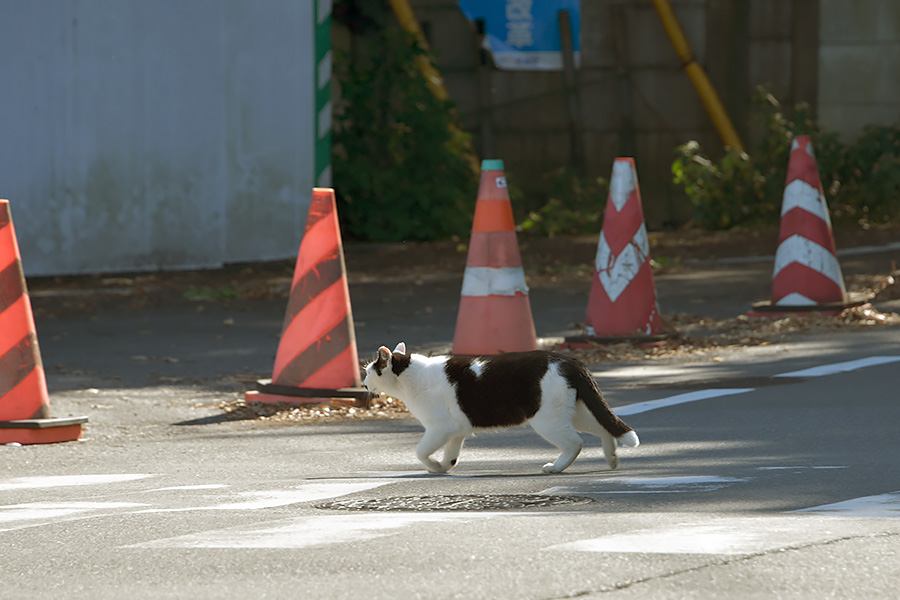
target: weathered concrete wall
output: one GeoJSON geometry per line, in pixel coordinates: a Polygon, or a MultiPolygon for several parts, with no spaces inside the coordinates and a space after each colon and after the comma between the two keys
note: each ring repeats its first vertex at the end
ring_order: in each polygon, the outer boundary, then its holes
{"type": "Polygon", "coordinates": [[[0,141],[0,197],[10,199],[26,274],[37,275],[216,266],[228,262],[296,256],[313,182],[313,78],[312,1],[270,0],[262,4],[245,0],[94,0],[85,3],[74,0],[12,0],[0,4],[0,141]]]}
{"type": "Polygon", "coordinates": [[[819,113],[823,121],[847,139],[853,139],[859,135],[863,126],[870,123],[893,124],[900,122],[900,3],[896,0],[856,0],[849,2],[838,0],[821,0],[819,100],[819,113]]]}

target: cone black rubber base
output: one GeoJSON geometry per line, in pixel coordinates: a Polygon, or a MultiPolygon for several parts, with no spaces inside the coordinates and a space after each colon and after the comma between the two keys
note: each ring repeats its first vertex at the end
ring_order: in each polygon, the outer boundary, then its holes
{"type": "Polygon", "coordinates": [[[652,344],[665,342],[678,336],[672,333],[664,333],[655,335],[639,335],[617,336],[604,337],[584,335],[574,336],[569,336],[564,338],[564,344],[613,344],[625,342],[640,344],[652,344]]]}
{"type": "Polygon", "coordinates": [[[355,400],[356,406],[368,406],[368,402],[373,396],[367,388],[353,387],[332,389],[314,388],[304,388],[275,384],[269,379],[257,380],[257,391],[264,394],[301,398],[347,398],[355,400]]]}
{"type": "Polygon", "coordinates": [[[754,303],[747,315],[753,317],[768,317],[782,315],[820,313],[827,315],[836,315],[847,309],[863,305],[869,302],[874,296],[870,294],[847,293],[847,301],[814,305],[783,305],[773,304],[769,301],[754,303]]]}

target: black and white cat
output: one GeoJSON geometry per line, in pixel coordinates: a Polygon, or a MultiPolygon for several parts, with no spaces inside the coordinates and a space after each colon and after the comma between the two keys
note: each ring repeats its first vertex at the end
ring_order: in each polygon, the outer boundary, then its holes
{"type": "Polygon", "coordinates": [[[578,431],[593,433],[602,438],[606,460],[612,469],[618,468],[617,443],[631,447],[639,446],[638,435],[613,412],[604,399],[598,385],[585,365],[570,357],[546,351],[514,352],[490,356],[426,356],[408,353],[402,341],[392,352],[383,346],[379,348],[377,358],[366,367],[365,385],[372,393],[383,393],[402,400],[410,412],[425,428],[425,433],[416,450],[417,457],[431,473],[444,473],[455,466],[465,438],[476,430],[504,428],[529,423],[538,434],[562,451],[556,461],[542,466],[543,473],[558,473],[567,468],[581,452],[583,443],[578,431]],[[430,457],[444,447],[442,460],[438,462],[430,457]]]}

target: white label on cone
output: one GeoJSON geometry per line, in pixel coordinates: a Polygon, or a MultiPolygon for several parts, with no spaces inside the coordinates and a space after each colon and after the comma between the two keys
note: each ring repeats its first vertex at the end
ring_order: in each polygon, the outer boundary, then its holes
{"type": "Polygon", "coordinates": [[[777,248],[773,277],[777,276],[781,270],[792,263],[797,262],[819,272],[830,279],[839,286],[841,290],[845,290],[841,269],[837,257],[828,250],[816,243],[799,235],[793,235],[782,242],[777,248]]]}
{"type": "Polygon", "coordinates": [[[505,177],[497,177],[495,181],[497,189],[498,188],[505,188],[507,187],[507,183],[505,177]]]}
{"type": "Polygon", "coordinates": [[[631,163],[627,161],[616,161],[613,165],[612,179],[610,186],[610,198],[617,212],[621,212],[622,208],[627,202],[631,194],[636,189],[636,183],[631,163]]]}
{"type": "Polygon", "coordinates": [[[519,267],[466,267],[463,282],[461,296],[514,296],[518,294],[528,295],[528,290],[523,269],[519,267]]]}
{"type": "Polygon", "coordinates": [[[634,278],[649,255],[649,243],[645,225],[642,223],[632,240],[621,252],[618,256],[613,255],[604,235],[601,231],[595,263],[596,270],[601,283],[611,302],[615,302],[621,294],[634,278]]]}

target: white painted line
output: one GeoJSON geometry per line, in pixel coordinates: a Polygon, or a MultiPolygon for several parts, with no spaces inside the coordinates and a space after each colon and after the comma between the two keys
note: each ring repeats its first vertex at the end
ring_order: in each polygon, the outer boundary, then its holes
{"type": "Polygon", "coordinates": [[[776,517],[716,518],[712,517],[705,523],[681,523],[673,526],[614,534],[550,546],[550,550],[614,553],[689,554],[743,555],[770,551],[775,549],[792,547],[832,539],[835,535],[818,520],[811,516],[795,517],[781,515],[776,517]]]}
{"type": "Polygon", "coordinates": [[[0,480],[0,491],[62,487],[106,484],[132,481],[152,477],[150,474],[100,474],[95,475],[48,476],[42,477],[22,477],[9,479],[4,482],[0,480]]]}
{"type": "Polygon", "coordinates": [[[10,523],[18,521],[50,519],[99,510],[142,507],[147,505],[145,504],[122,502],[36,502],[30,503],[4,506],[0,507],[0,523],[10,523]]]}
{"type": "Polygon", "coordinates": [[[774,377],[816,377],[852,371],[863,368],[896,362],[900,361],[900,356],[874,356],[867,358],[824,365],[816,367],[774,375],[774,377]]]}
{"type": "Polygon", "coordinates": [[[852,499],[836,503],[792,511],[798,513],[827,513],[834,516],[864,518],[900,518],[900,491],[852,499]]]}
{"type": "Polygon", "coordinates": [[[833,469],[842,469],[849,468],[846,466],[772,466],[768,467],[757,467],[756,470],[804,470],[809,469],[814,470],[818,469],[822,470],[833,469]]]}
{"type": "Polygon", "coordinates": [[[465,521],[497,517],[498,513],[467,512],[463,513],[419,513],[357,514],[310,516],[203,532],[137,544],[128,548],[222,548],[245,549],[297,549],[341,543],[354,543],[395,534],[407,526],[428,522],[465,521]]]}
{"type": "Polygon", "coordinates": [[[538,493],[543,494],[596,495],[621,494],[645,494],[668,493],[703,492],[718,490],[736,483],[748,481],[744,478],[738,478],[714,476],[681,476],[679,477],[657,477],[653,478],[633,477],[612,477],[598,482],[572,486],[554,486],[538,493]],[[619,486],[631,487],[637,489],[608,489],[619,486]]]}
{"type": "Polygon", "coordinates": [[[614,409],[615,413],[620,416],[627,416],[647,412],[658,409],[696,401],[744,393],[753,391],[753,388],[721,388],[689,392],[657,400],[636,403],[619,407],[614,409]]]}
{"type": "Polygon", "coordinates": [[[239,493],[236,501],[202,506],[196,506],[177,508],[155,509],[148,509],[138,512],[145,513],[180,512],[211,510],[255,510],[278,507],[333,498],[362,491],[366,491],[392,483],[391,479],[380,481],[316,483],[305,484],[290,490],[265,490],[239,493]]]}

